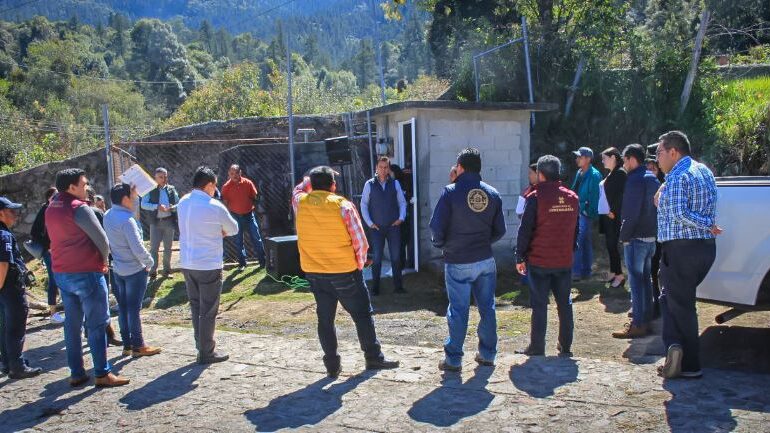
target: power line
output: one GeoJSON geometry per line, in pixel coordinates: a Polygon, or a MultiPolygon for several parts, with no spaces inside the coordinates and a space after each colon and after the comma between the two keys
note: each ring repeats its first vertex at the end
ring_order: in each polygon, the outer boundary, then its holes
{"type": "Polygon", "coordinates": [[[0,15],[13,10],[18,9],[27,5],[38,2],[40,0],[30,0],[25,2],[24,2],[12,7],[10,7],[0,11],[0,15]]]}
{"type": "Polygon", "coordinates": [[[252,15],[242,20],[235,23],[232,27],[234,29],[248,21],[251,21],[259,17],[263,16],[280,8],[289,4],[293,3],[298,0],[289,0],[282,3],[267,9],[255,15],[252,15]]]}

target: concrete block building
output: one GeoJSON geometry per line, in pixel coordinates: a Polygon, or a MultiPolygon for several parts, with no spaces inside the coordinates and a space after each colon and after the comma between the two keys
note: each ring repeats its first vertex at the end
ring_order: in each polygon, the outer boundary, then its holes
{"type": "Polygon", "coordinates": [[[415,101],[392,104],[370,110],[372,120],[376,125],[377,137],[376,154],[390,156],[392,160],[408,173],[404,180],[411,196],[408,221],[410,232],[408,262],[407,268],[418,270],[422,267],[436,268],[442,264],[441,252],[431,245],[429,223],[433,209],[448,179],[450,167],[455,164],[458,152],[467,146],[480,149],[482,157],[482,179],[496,188],[502,196],[507,228],[506,236],[495,245],[495,256],[501,264],[511,263],[519,220],[515,213],[516,199],[527,184],[527,172],[530,159],[530,116],[532,112],[553,110],[557,105],[546,103],[472,103],[453,101],[415,101]]]}

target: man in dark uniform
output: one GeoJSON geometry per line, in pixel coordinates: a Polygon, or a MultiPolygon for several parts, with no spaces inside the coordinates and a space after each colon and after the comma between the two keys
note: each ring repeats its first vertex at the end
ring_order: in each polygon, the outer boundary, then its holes
{"type": "Polygon", "coordinates": [[[28,312],[28,306],[25,289],[25,275],[27,271],[15,238],[10,229],[17,221],[19,217],[18,210],[23,206],[4,197],[0,197],[0,330],[0,361],[2,361],[2,371],[12,379],[21,379],[33,377],[39,375],[42,370],[38,367],[29,367],[22,354],[25,339],[26,323],[28,312]]]}
{"type": "Polygon", "coordinates": [[[492,244],[504,236],[506,229],[501,198],[496,189],[481,180],[481,157],[478,149],[468,147],[459,153],[453,172],[457,175],[452,184],[445,187],[434,210],[430,225],[433,246],[443,249],[445,268],[445,281],[449,304],[447,314],[449,333],[444,345],[445,358],[439,363],[439,370],[460,371],[462,367],[463,345],[467,330],[471,295],[475,299],[480,317],[477,331],[479,343],[475,361],[482,366],[494,366],[497,350],[497,332],[495,306],[496,272],[496,263],[492,253],[492,244]]]}

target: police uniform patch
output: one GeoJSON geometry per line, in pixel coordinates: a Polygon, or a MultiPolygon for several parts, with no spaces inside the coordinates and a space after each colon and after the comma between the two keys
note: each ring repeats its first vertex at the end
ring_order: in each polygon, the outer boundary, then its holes
{"type": "Polygon", "coordinates": [[[8,252],[12,252],[12,244],[8,242],[6,242],[5,245],[5,251],[8,252]]]}
{"type": "Polygon", "coordinates": [[[473,189],[468,192],[467,197],[467,203],[470,209],[475,212],[479,213],[484,211],[488,207],[489,203],[489,198],[486,192],[481,189],[473,189]]]}

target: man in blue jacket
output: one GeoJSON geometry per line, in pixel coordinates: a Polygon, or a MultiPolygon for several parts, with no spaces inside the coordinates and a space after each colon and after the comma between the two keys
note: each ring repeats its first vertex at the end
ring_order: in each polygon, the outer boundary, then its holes
{"type": "Polygon", "coordinates": [[[577,281],[591,276],[593,260],[592,237],[592,223],[598,218],[599,186],[602,178],[600,172],[592,166],[593,150],[587,147],[582,147],[572,153],[576,156],[576,163],[579,169],[571,188],[579,196],[579,230],[576,250],[574,255],[573,268],[573,280],[577,281]]]}
{"type": "Polygon", "coordinates": [[[497,349],[497,337],[495,307],[496,265],[492,252],[491,245],[503,237],[506,231],[501,198],[496,189],[481,181],[481,157],[478,149],[468,147],[459,153],[454,170],[457,176],[454,183],[446,186],[436,205],[430,224],[433,246],[443,249],[445,265],[445,281],[449,302],[447,313],[449,335],[444,344],[445,357],[439,364],[440,370],[461,371],[463,346],[467,330],[471,293],[474,297],[480,314],[480,321],[478,326],[479,350],[475,358],[477,364],[489,366],[494,365],[497,349]]]}
{"type": "Polygon", "coordinates": [[[654,204],[654,196],[661,184],[653,173],[647,170],[644,162],[646,154],[644,147],[638,144],[630,144],[623,151],[624,167],[628,174],[622,203],[620,240],[623,244],[626,266],[628,270],[632,302],[632,321],[621,330],[612,334],[613,338],[634,338],[646,336],[649,331],[649,324],[652,319],[652,279],[651,272],[652,258],[655,253],[657,230],[657,209],[654,204]]]}

